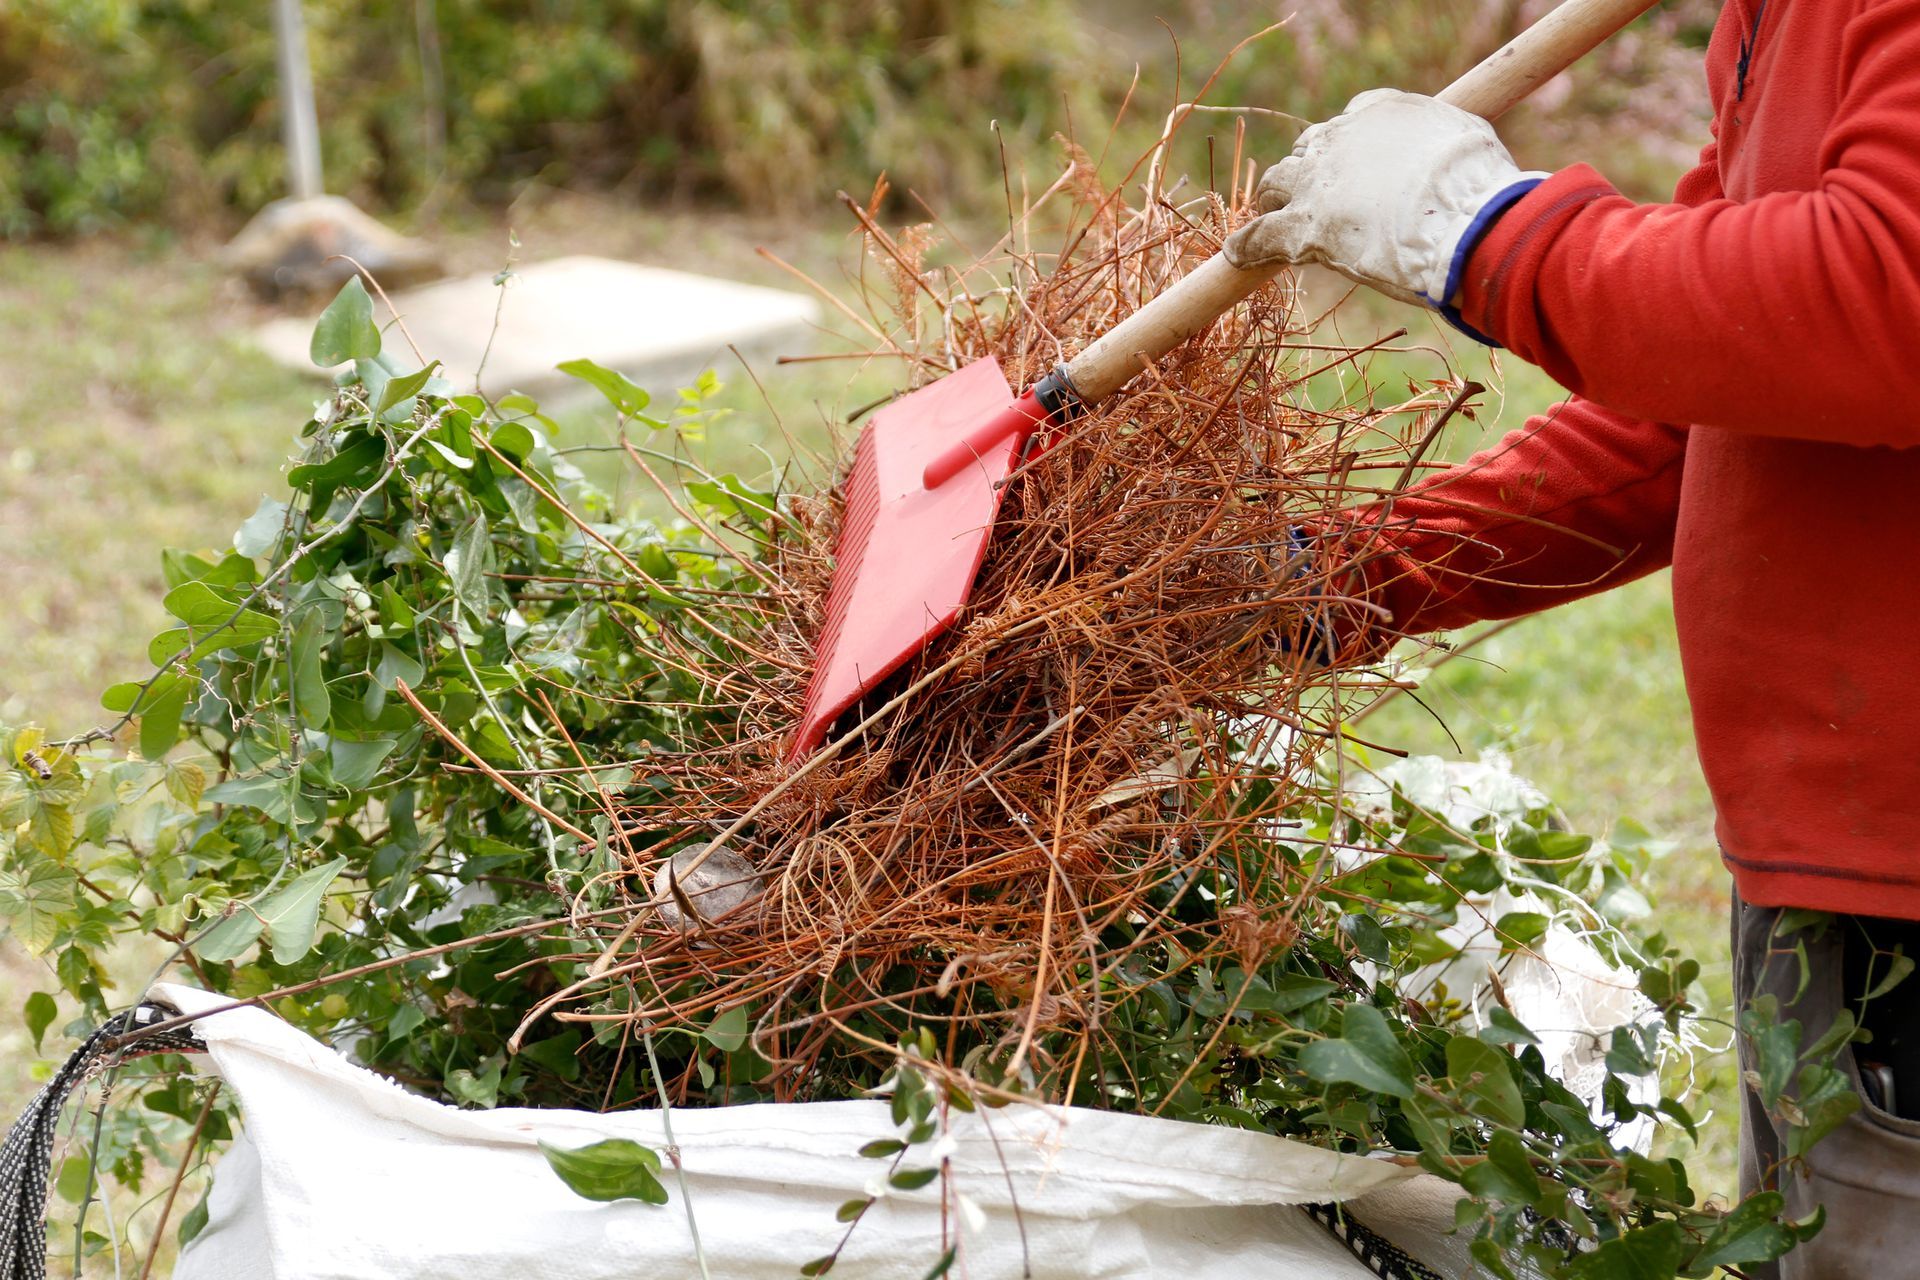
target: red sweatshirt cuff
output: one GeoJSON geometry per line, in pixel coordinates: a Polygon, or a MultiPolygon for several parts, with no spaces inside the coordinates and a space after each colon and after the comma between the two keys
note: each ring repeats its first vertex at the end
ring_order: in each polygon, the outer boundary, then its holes
{"type": "Polygon", "coordinates": [[[1463,321],[1526,359],[1537,362],[1538,335],[1542,322],[1533,304],[1533,282],[1560,227],[1592,200],[1619,196],[1617,190],[1589,165],[1577,164],[1550,176],[1512,206],[1484,235],[1466,263],[1457,306],[1463,321]]]}

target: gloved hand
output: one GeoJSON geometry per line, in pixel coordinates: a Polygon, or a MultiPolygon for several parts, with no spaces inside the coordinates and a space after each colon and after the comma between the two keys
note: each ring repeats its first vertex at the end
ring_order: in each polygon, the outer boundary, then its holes
{"type": "Polygon", "coordinates": [[[1488,225],[1547,174],[1520,171],[1487,121],[1431,97],[1379,88],[1356,96],[1341,114],[1300,134],[1292,154],[1267,170],[1255,194],[1262,215],[1231,235],[1223,248],[1236,267],[1318,263],[1400,300],[1450,310],[1467,257],[1488,225]]]}

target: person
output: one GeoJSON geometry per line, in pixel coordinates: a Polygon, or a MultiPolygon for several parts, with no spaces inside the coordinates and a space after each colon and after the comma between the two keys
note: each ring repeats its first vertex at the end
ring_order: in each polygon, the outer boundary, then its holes
{"type": "Polygon", "coordinates": [[[1406,635],[1523,614],[1604,590],[1670,565],[1680,653],[1723,858],[1733,876],[1732,936],[1738,1006],[1770,995],[1808,1044],[1848,1013],[1872,1035],[1838,1055],[1861,1105],[1829,1138],[1795,1159],[1791,1100],[1769,1110],[1753,1087],[1751,1038],[1743,1035],[1742,1191],[1778,1186],[1796,1219],[1825,1206],[1826,1228],[1767,1274],[1830,1279],[1920,1272],[1920,980],[1898,984],[1920,944],[1920,691],[1914,630],[1920,611],[1920,151],[1920,0],[1728,0],[1706,51],[1714,136],[1669,203],[1635,204],[1584,163],[1553,173],[1521,172],[1486,123],[1433,98],[1383,89],[1360,95],[1339,117],[1310,129],[1258,187],[1261,211],[1225,247],[1235,265],[1320,263],[1392,296],[1439,308],[1464,329],[1543,368],[1574,394],[1492,448],[1322,535],[1406,635]]]}

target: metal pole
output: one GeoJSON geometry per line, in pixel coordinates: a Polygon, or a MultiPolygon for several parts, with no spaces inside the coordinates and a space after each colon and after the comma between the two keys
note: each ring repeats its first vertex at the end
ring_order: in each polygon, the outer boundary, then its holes
{"type": "Polygon", "coordinates": [[[282,104],[283,130],[290,194],[297,199],[310,199],[324,194],[316,108],[300,0],[273,0],[272,12],[282,104]]]}

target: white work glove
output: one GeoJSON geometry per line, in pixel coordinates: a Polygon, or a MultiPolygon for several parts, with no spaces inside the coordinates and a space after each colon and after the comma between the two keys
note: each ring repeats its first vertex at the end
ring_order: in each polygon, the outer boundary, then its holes
{"type": "Polygon", "coordinates": [[[1262,215],[1230,235],[1223,249],[1235,267],[1317,263],[1397,299],[1450,311],[1467,257],[1490,222],[1547,174],[1520,171],[1487,121],[1431,97],[1379,88],[1356,96],[1341,114],[1302,132],[1292,154],[1267,170],[1255,194],[1262,215]]]}

